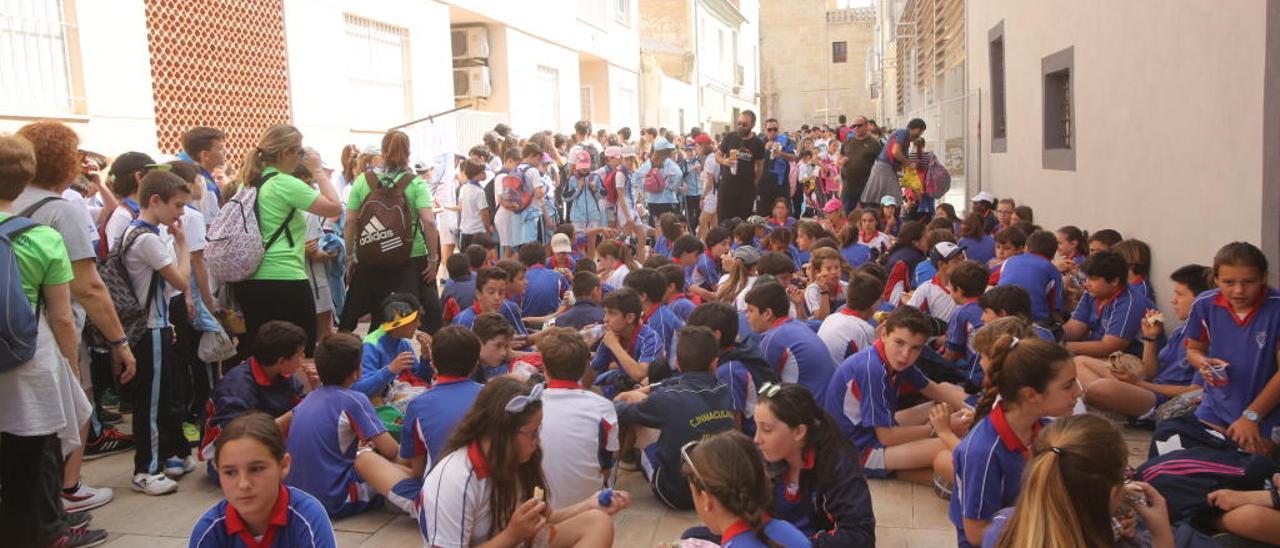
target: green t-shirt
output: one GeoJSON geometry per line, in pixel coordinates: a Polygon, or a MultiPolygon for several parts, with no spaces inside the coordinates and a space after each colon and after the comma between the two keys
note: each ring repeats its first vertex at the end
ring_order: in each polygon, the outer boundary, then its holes
{"type": "MultiPolygon", "coordinates": [[[[69,283],[73,278],[73,271],[63,239],[55,229],[41,225],[27,230],[16,237],[13,242],[13,248],[18,264],[24,291],[33,309],[36,307],[39,291],[42,286],[59,285],[69,283]]],[[[8,213],[0,213],[0,221],[13,216],[8,213]]]]}
{"type": "Polygon", "coordinates": [[[307,280],[304,264],[307,221],[305,213],[313,204],[320,194],[301,180],[288,174],[279,173],[274,167],[268,167],[263,174],[278,173],[259,189],[257,201],[259,226],[265,242],[279,228],[290,211],[297,210],[288,225],[288,230],[292,237],[292,246],[287,235],[283,232],[265,252],[259,268],[250,278],[256,280],[307,280]]]}
{"type": "MultiPolygon", "coordinates": [[[[423,179],[415,176],[405,190],[406,196],[406,202],[414,209],[410,213],[415,226],[419,225],[420,217],[419,210],[433,207],[433,202],[429,187],[423,179]]],[[[370,192],[369,186],[365,181],[365,174],[361,173],[356,178],[350,190],[347,207],[350,214],[347,219],[356,219],[359,214],[359,210],[370,192]]],[[[422,231],[420,227],[414,231],[414,238],[411,257],[422,257],[428,253],[422,231]]],[[[401,172],[378,174],[379,183],[386,187],[393,187],[401,172]]]]}

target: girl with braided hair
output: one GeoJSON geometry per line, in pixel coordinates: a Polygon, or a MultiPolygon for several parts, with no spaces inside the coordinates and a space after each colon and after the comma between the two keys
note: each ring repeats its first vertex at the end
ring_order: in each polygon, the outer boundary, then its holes
{"type": "Polygon", "coordinates": [[[788,522],[770,517],[773,496],[764,461],[750,438],[733,429],[698,442],[690,442],[681,449],[684,476],[689,482],[698,516],[712,533],[721,535],[720,545],[724,548],[790,548],[809,547],[810,543],[805,534],[788,522]]]}
{"type": "Polygon", "coordinates": [[[1034,337],[1019,337],[1004,335],[997,340],[991,352],[988,374],[975,411],[975,424],[954,452],[954,493],[950,502],[950,517],[957,530],[958,543],[961,548],[980,545],[983,533],[992,518],[999,510],[1012,504],[1020,491],[1022,472],[1031,454],[1030,449],[1042,427],[1049,422],[1047,417],[1069,416],[1081,392],[1071,356],[1063,347],[1034,337]]]}

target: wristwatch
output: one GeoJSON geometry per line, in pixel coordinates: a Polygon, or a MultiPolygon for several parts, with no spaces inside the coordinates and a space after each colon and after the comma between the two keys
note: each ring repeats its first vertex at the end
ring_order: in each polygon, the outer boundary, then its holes
{"type": "Polygon", "coordinates": [[[1249,409],[1245,409],[1242,413],[1242,417],[1256,423],[1259,422],[1259,415],[1256,411],[1249,409]]]}

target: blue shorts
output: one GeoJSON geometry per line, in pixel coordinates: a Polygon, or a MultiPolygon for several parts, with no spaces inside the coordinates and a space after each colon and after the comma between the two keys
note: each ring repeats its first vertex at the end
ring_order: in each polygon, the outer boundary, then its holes
{"type": "Polygon", "coordinates": [[[423,481],[421,478],[414,478],[410,477],[402,480],[395,484],[386,498],[390,504],[404,511],[413,517],[417,515],[420,502],[420,494],[423,481]]]}
{"type": "Polygon", "coordinates": [[[885,447],[876,447],[863,450],[861,459],[864,473],[867,478],[885,479],[890,477],[890,472],[886,469],[885,447]]]}
{"type": "Polygon", "coordinates": [[[354,515],[372,509],[381,507],[384,502],[384,498],[377,494],[371,485],[362,481],[357,481],[349,484],[347,496],[333,508],[327,508],[330,517],[336,518],[354,515]]]}
{"type": "MultiPolygon", "coordinates": [[[[641,472],[649,483],[652,491],[665,506],[678,510],[687,510],[692,508],[691,504],[681,503],[686,499],[685,495],[670,493],[663,486],[662,477],[673,472],[663,467],[657,455],[657,443],[653,443],[643,449],[640,457],[641,472]]],[[[681,474],[680,470],[674,473],[681,474]]]]}

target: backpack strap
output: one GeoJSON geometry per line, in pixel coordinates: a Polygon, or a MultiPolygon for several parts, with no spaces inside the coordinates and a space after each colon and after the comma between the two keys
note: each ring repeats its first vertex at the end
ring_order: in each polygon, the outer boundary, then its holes
{"type": "MultiPolygon", "coordinates": [[[[145,233],[136,228],[131,231],[127,231],[127,237],[122,233],[122,241],[119,248],[121,252],[119,256],[122,266],[125,255],[135,242],[139,238],[145,233]]],[[[143,309],[147,310],[148,318],[150,314],[150,307],[158,290],[159,276],[157,271],[153,271],[148,286],[148,292],[145,300],[141,304],[143,309]]]]}
{"type": "MultiPolygon", "coordinates": [[[[291,208],[281,224],[264,243],[264,249],[270,249],[283,233],[292,248],[294,243],[291,232],[288,228],[289,223],[294,217],[296,213],[296,208],[291,208]]],[[[265,174],[261,175],[257,178],[252,186],[258,189],[254,202],[255,214],[260,221],[261,217],[259,205],[262,193],[262,189],[269,180],[279,173],[278,171],[270,174],[265,174]]]]}
{"type": "Polygon", "coordinates": [[[375,172],[371,170],[367,170],[363,173],[365,180],[366,184],[371,192],[376,191],[380,182],[375,172]]]}
{"type": "Polygon", "coordinates": [[[407,188],[417,177],[416,173],[406,170],[395,181],[394,188],[405,194],[406,213],[411,217],[413,229],[413,238],[419,233],[425,233],[421,226],[421,217],[418,211],[409,202],[407,195],[407,188]]]}
{"type": "Polygon", "coordinates": [[[50,202],[64,199],[58,196],[53,197],[46,197],[29,206],[17,214],[19,216],[29,218],[42,207],[50,202]]]}

